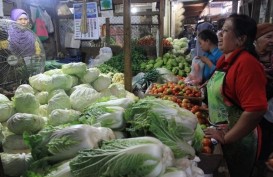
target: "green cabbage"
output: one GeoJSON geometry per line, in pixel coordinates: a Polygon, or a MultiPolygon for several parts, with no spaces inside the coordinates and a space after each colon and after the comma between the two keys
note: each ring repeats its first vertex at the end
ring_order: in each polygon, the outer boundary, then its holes
{"type": "Polygon", "coordinates": [[[15,96],[16,95],[23,93],[29,93],[34,94],[35,93],[34,90],[30,85],[26,84],[21,84],[23,85],[18,86],[15,92],[15,96]]]}
{"type": "Polygon", "coordinates": [[[24,133],[25,131],[31,133],[36,133],[41,130],[44,126],[45,124],[45,120],[40,116],[32,114],[22,113],[17,113],[8,119],[7,124],[8,129],[15,134],[20,135],[24,133]]]}
{"type": "Polygon", "coordinates": [[[39,92],[35,94],[36,99],[38,100],[41,105],[49,103],[48,102],[48,95],[49,93],[45,91],[41,91],[43,92],[39,92]]]}
{"type": "Polygon", "coordinates": [[[85,74],[87,70],[87,65],[85,63],[79,62],[77,63],[71,63],[62,65],[62,70],[64,74],[74,75],[79,76],[81,76],[85,74]]]}
{"type": "Polygon", "coordinates": [[[85,108],[89,106],[93,103],[99,98],[101,97],[100,93],[95,90],[96,89],[84,87],[79,87],[81,88],[77,88],[70,96],[70,101],[73,109],[82,112],[85,108]]]}
{"type": "Polygon", "coordinates": [[[89,68],[82,78],[82,80],[81,78],[82,83],[90,83],[96,80],[100,74],[100,70],[97,68],[89,68]]]}
{"type": "Polygon", "coordinates": [[[0,122],[4,122],[8,120],[15,112],[13,105],[14,104],[10,101],[6,101],[8,102],[0,102],[0,122]]]}
{"type": "Polygon", "coordinates": [[[0,103],[5,102],[9,102],[10,101],[9,98],[4,95],[0,93],[0,103]]]}
{"type": "Polygon", "coordinates": [[[38,115],[43,117],[47,117],[48,115],[48,105],[46,104],[42,105],[41,104],[38,110],[38,115]]]}
{"type": "Polygon", "coordinates": [[[109,76],[104,74],[100,74],[97,79],[93,82],[91,84],[96,91],[100,92],[100,91],[105,89],[108,88],[112,81],[112,78],[109,76]]]}
{"type": "Polygon", "coordinates": [[[59,89],[61,89],[68,90],[72,88],[73,81],[72,77],[66,74],[56,74],[52,76],[52,82],[50,87],[51,89],[47,91],[49,91],[59,89]]]}
{"type": "Polygon", "coordinates": [[[29,82],[31,86],[35,89],[39,91],[45,91],[52,90],[51,85],[52,87],[51,83],[52,81],[52,77],[44,74],[38,74],[36,75],[35,75],[29,78],[29,82]]]}
{"type": "Polygon", "coordinates": [[[84,87],[89,88],[94,88],[89,84],[79,84],[81,85],[77,85],[70,89],[70,95],[78,88],[84,87]]]}
{"type": "Polygon", "coordinates": [[[56,109],[52,111],[49,117],[49,119],[48,123],[53,126],[60,125],[68,123],[72,123],[77,121],[81,114],[81,112],[70,109],[56,109]]]}
{"type": "Polygon", "coordinates": [[[38,101],[34,95],[30,93],[21,93],[23,94],[15,95],[13,98],[14,105],[16,112],[23,113],[27,113],[36,114],[38,110],[39,106],[40,106],[38,101]]]}
{"type": "Polygon", "coordinates": [[[72,81],[72,87],[73,87],[79,84],[79,78],[75,76],[71,75],[72,81]]]}
{"type": "Polygon", "coordinates": [[[51,70],[45,71],[43,74],[50,76],[54,75],[55,74],[63,74],[62,70],[60,69],[53,69],[51,70]]]}
{"type": "Polygon", "coordinates": [[[59,93],[58,93],[51,98],[49,99],[48,104],[48,114],[51,114],[52,111],[56,109],[71,109],[71,105],[69,97],[66,93],[61,92],[59,93]]]}

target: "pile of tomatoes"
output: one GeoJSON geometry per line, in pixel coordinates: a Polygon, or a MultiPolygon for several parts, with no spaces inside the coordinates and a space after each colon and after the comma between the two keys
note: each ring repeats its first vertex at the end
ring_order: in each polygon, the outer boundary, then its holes
{"type": "Polygon", "coordinates": [[[155,38],[153,36],[149,35],[147,36],[145,36],[141,38],[137,41],[137,44],[143,46],[143,45],[146,46],[155,46],[156,42],[155,38]]]}
{"type": "Polygon", "coordinates": [[[163,47],[172,47],[172,45],[170,41],[168,41],[165,37],[162,42],[163,43],[163,47]]]}
{"type": "Polygon", "coordinates": [[[160,84],[154,83],[148,91],[148,94],[157,95],[171,95],[178,96],[195,97],[201,97],[202,95],[202,93],[200,89],[198,89],[198,87],[186,85],[183,81],[177,83],[171,82],[166,82],[168,83],[160,84]]]}

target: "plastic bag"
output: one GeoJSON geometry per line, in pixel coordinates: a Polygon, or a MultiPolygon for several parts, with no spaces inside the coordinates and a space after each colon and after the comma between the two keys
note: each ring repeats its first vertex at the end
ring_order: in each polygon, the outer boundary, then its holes
{"type": "Polygon", "coordinates": [[[100,48],[100,50],[99,55],[94,58],[96,59],[90,59],[92,60],[91,65],[88,66],[90,67],[95,67],[100,65],[101,64],[102,64],[112,58],[113,54],[111,48],[109,47],[104,47],[100,48]]]}
{"type": "Polygon", "coordinates": [[[110,47],[102,47],[104,48],[100,48],[100,52],[98,56],[97,55],[95,59],[99,59],[103,61],[104,62],[108,61],[111,57],[112,59],[113,54],[112,51],[110,47]]]}
{"type": "Polygon", "coordinates": [[[196,85],[201,84],[203,77],[203,72],[204,64],[201,60],[196,57],[194,57],[192,61],[191,67],[191,71],[187,77],[186,76],[185,82],[189,84],[196,85]]]}

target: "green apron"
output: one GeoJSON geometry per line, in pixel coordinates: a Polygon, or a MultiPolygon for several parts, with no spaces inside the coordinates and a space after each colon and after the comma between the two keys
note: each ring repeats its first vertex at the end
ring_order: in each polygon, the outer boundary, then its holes
{"type": "MultiPolygon", "coordinates": [[[[258,139],[257,136],[256,129],[245,137],[239,141],[235,143],[224,145],[222,146],[223,150],[223,154],[228,166],[230,175],[232,177],[249,177],[251,174],[256,157],[258,139]]],[[[216,70],[213,75],[210,79],[207,85],[208,101],[209,114],[211,122],[216,123],[227,122],[229,128],[232,128],[239,118],[243,110],[235,104],[231,105],[225,103],[224,97],[222,93],[223,86],[224,80],[225,82],[226,71],[216,70]]],[[[237,58],[235,56],[234,60],[237,58]]]]}

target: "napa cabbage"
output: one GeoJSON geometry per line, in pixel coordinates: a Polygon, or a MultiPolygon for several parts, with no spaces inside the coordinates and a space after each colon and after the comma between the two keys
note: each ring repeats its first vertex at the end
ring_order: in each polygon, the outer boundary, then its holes
{"type": "Polygon", "coordinates": [[[21,135],[9,134],[11,135],[7,135],[3,141],[2,144],[4,151],[4,152],[8,152],[13,153],[11,152],[16,152],[16,150],[26,150],[30,148],[24,143],[23,136],[21,135]]]}
{"type": "Polygon", "coordinates": [[[126,109],[125,114],[125,119],[129,126],[126,130],[133,136],[140,136],[153,135],[171,148],[176,158],[179,158],[187,156],[192,158],[195,156],[195,152],[193,148],[187,142],[192,140],[194,133],[195,128],[197,124],[197,120],[196,116],[189,111],[181,108],[173,102],[152,97],[146,97],[131,105],[126,109]]]}
{"type": "Polygon", "coordinates": [[[81,116],[79,120],[82,123],[91,125],[98,124],[103,127],[107,127],[113,129],[119,129],[123,128],[124,124],[123,114],[124,114],[125,109],[119,106],[94,106],[87,107],[81,116]]]}
{"type": "Polygon", "coordinates": [[[115,138],[112,130],[108,128],[100,127],[94,127],[89,125],[85,125],[81,124],[82,125],[63,126],[47,127],[40,131],[38,134],[32,135],[25,134],[24,139],[27,144],[31,147],[31,153],[34,161],[32,165],[33,167],[38,166],[42,163],[42,164],[47,161],[56,162],[62,161],[68,159],[75,157],[80,150],[97,148],[100,141],[105,140],[110,140],[115,138]]]}
{"type": "Polygon", "coordinates": [[[173,165],[173,160],[174,160],[172,152],[169,147],[161,143],[158,139],[150,137],[138,137],[140,138],[117,139],[109,141],[104,141],[100,147],[100,148],[81,151],[75,158],[71,160],[70,165],[71,171],[74,177],[105,176],[112,177],[123,176],[130,176],[153,177],[157,177],[164,173],[166,168],[173,165]]]}
{"type": "Polygon", "coordinates": [[[31,156],[32,155],[23,153],[21,154],[15,154],[1,153],[2,167],[3,165],[4,174],[13,177],[15,177],[23,175],[25,173],[29,166],[31,158],[31,156]]]}

